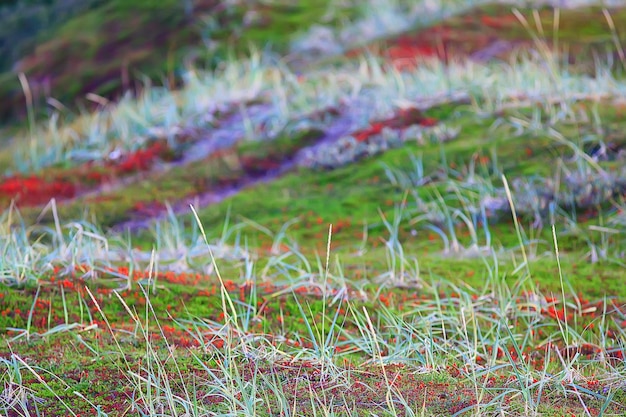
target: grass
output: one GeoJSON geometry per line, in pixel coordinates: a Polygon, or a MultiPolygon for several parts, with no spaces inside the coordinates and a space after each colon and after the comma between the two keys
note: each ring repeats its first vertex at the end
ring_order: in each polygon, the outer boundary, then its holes
{"type": "Polygon", "coordinates": [[[141,91],[142,87],[137,79],[148,79],[152,82],[173,87],[181,82],[181,73],[190,62],[206,68],[214,68],[227,57],[271,45],[278,53],[288,50],[290,36],[283,36],[288,32],[294,36],[316,22],[319,16],[326,16],[328,25],[356,15],[354,8],[331,7],[327,2],[301,2],[298,6],[280,5],[266,6],[258,4],[251,8],[241,4],[225,7],[217,1],[207,0],[155,2],[148,0],[136,2],[131,8],[126,2],[114,0],[86,7],[79,14],[52,26],[32,48],[33,52],[20,55],[16,71],[7,71],[0,75],[0,93],[4,103],[0,108],[2,119],[16,118],[24,107],[23,94],[17,79],[17,73],[24,73],[31,82],[38,98],[35,108],[45,120],[49,108],[45,101],[53,97],[56,110],[62,108],[76,112],[83,108],[96,108],[103,98],[118,99],[127,91],[141,91]],[[95,105],[89,98],[101,96],[95,105]],[[185,6],[191,3],[191,13],[185,6]],[[141,37],[132,36],[141,32],[141,37]]]}
{"type": "MultiPolygon", "coordinates": [[[[93,286],[109,277],[76,282],[70,274],[61,282],[62,274],[39,279],[42,290],[3,292],[4,315],[13,325],[7,343],[32,358],[59,343],[65,344],[59,366],[70,376],[51,382],[13,355],[11,359],[24,381],[39,381],[38,395],[51,396],[46,384],[59,388],[69,382],[74,392],[98,392],[88,381],[95,377],[117,378],[118,392],[132,392],[134,400],[123,404],[154,412],[190,407],[197,413],[227,411],[272,414],[291,407],[306,415],[339,404],[338,414],[358,412],[373,406],[386,414],[426,406],[429,413],[453,413],[470,406],[480,413],[505,405],[522,414],[540,410],[539,394],[549,401],[569,400],[558,412],[580,412],[577,399],[589,408],[620,411],[620,402],[608,398],[605,391],[619,393],[620,346],[611,343],[622,331],[618,306],[573,298],[568,303],[569,315],[560,316],[561,304],[556,297],[523,291],[529,279],[525,269],[497,276],[498,262],[489,266],[481,289],[458,285],[432,273],[416,282],[419,293],[370,284],[355,291],[350,277],[343,274],[339,262],[326,270],[323,261],[311,276],[300,254],[288,250],[269,258],[271,282],[263,274],[239,277],[241,284],[215,276],[206,278],[176,274],[132,273],[139,282],[130,290],[117,291],[93,286]],[[202,393],[202,400],[189,395],[190,384],[180,385],[179,372],[199,377],[193,389],[202,393]],[[290,390],[280,391],[275,382],[293,374],[299,375],[290,390]],[[98,372],[79,364],[83,355],[102,364],[98,372]],[[308,391],[313,398],[292,395],[291,389],[308,391]],[[426,398],[432,389],[441,401],[433,403],[426,398]],[[28,312],[17,311],[17,306],[30,304],[34,307],[28,312]],[[266,398],[261,393],[266,386],[276,394],[266,398]],[[366,386],[383,388],[380,398],[366,386]],[[288,286],[276,289],[273,283],[287,280],[288,286]],[[197,346],[189,351],[172,354],[184,346],[197,346]],[[121,349],[122,362],[109,349],[121,349]],[[166,312],[185,310],[180,318],[166,312]],[[549,355],[561,356],[561,360],[549,360],[549,355]],[[194,285],[179,285],[190,278],[194,285]],[[599,363],[596,354],[608,358],[599,363]],[[356,393],[365,389],[363,398],[356,393]],[[581,302],[586,309],[576,309],[581,302]]],[[[73,400],[76,412],[90,410],[86,402],[73,400]]],[[[106,405],[105,412],[120,412],[119,405],[106,405]]],[[[236,275],[226,262],[223,274],[236,275]]]]}
{"type": "MultiPolygon", "coordinates": [[[[470,50],[445,60],[416,57],[417,66],[397,68],[393,57],[336,55],[354,44],[348,35],[376,16],[370,4],[349,22],[327,21],[339,50],[323,52],[315,65],[300,67],[297,59],[255,51],[246,59],[225,60],[214,72],[190,68],[178,90],[147,86],[138,97],[128,97],[77,117],[59,114],[0,152],[22,176],[6,176],[0,184],[0,202],[7,206],[0,219],[0,414],[20,416],[57,415],[157,415],[180,416],[247,415],[542,415],[609,416],[626,414],[625,368],[626,294],[620,284],[624,266],[624,83],[617,65],[599,58],[593,63],[562,60],[562,51],[538,37],[506,61],[471,62],[470,50]],[[32,197],[60,184],[75,187],[47,204],[32,197]]],[[[374,32],[361,32],[362,40],[418,24],[417,9],[401,2],[385,10],[374,32]]],[[[261,16],[283,16],[262,27],[269,32],[296,29],[311,9],[261,4],[261,16]]],[[[557,16],[544,10],[524,10],[515,18],[531,40],[533,22],[557,16]]],[[[500,9],[487,7],[441,23],[452,26],[483,16],[500,15],[500,9]]],[[[610,27],[596,46],[618,53],[621,34],[610,27]]],[[[312,44],[320,29],[303,29],[298,35],[312,44]]],[[[610,10],[617,29],[622,9],[610,10]]],[[[569,26],[563,22],[563,41],[569,38],[569,26]]],[[[574,11],[566,19],[581,19],[582,12],[574,11]]],[[[502,40],[514,30],[500,27],[502,40]]],[[[589,26],[603,27],[596,16],[589,26]]],[[[245,34],[261,42],[262,34],[245,34]]]]}

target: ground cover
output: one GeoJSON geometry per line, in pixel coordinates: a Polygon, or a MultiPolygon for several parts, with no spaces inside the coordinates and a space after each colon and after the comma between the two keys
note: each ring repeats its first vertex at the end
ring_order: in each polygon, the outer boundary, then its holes
{"type": "MultiPolygon", "coordinates": [[[[616,62],[623,61],[623,55],[619,48],[606,50],[609,43],[622,44],[626,39],[623,33],[615,28],[623,27],[624,14],[622,9],[605,9],[595,6],[564,10],[548,8],[532,10],[519,10],[503,5],[486,5],[459,16],[452,17],[437,25],[407,32],[375,43],[369,47],[389,58],[396,67],[411,67],[425,58],[435,57],[444,60],[460,55],[467,55],[470,59],[480,62],[496,59],[506,60],[509,56],[533,45],[543,52],[554,51],[567,56],[570,63],[578,63],[580,67],[590,69],[588,65],[593,56],[612,54],[616,62]]],[[[350,53],[358,53],[357,49],[350,53]]]]}
{"type": "MultiPolygon", "coordinates": [[[[316,64],[306,68],[297,60],[278,64],[262,52],[223,64],[216,72],[189,71],[179,91],[147,87],[136,100],[129,96],[82,117],[55,116],[1,152],[12,165],[0,183],[0,203],[7,207],[0,218],[0,352],[0,409],[7,415],[541,415],[622,415],[626,410],[624,379],[625,291],[620,284],[624,266],[624,85],[620,70],[620,33],[608,23],[620,21],[623,9],[532,10],[511,14],[500,6],[482,8],[445,21],[431,31],[453,28],[471,40],[479,22],[491,28],[489,43],[460,48],[446,37],[445,55],[429,53],[407,66],[408,55],[394,56],[394,42],[414,54],[411,31],[381,40],[389,55],[370,52],[324,51],[316,64]],[[570,40],[578,56],[596,53],[596,61],[566,59],[549,36],[536,38],[534,29],[553,27],[556,16],[563,22],[560,48],[570,40]],[[478,59],[474,54],[499,41],[519,40],[518,49],[478,59]],[[568,18],[597,38],[576,44],[568,18]]],[[[303,37],[338,36],[330,29],[317,27],[303,37]]]]}
{"type": "MultiPolygon", "coordinates": [[[[290,37],[296,35],[323,17],[326,24],[334,24],[343,19],[353,18],[359,14],[356,7],[335,7],[327,2],[301,2],[297,5],[274,5],[270,7],[260,2],[227,4],[211,0],[158,2],[148,1],[135,2],[130,8],[126,1],[95,2],[77,9],[74,16],[66,10],[67,16],[57,9],[64,5],[47,5],[54,10],[47,12],[59,20],[29,42],[30,46],[21,48],[14,43],[15,49],[25,49],[0,76],[0,93],[2,100],[0,115],[3,119],[25,114],[28,98],[42,114],[46,114],[46,99],[53,97],[57,104],[76,109],[76,100],[83,106],[89,106],[91,102],[84,97],[89,94],[100,104],[107,99],[117,99],[126,91],[142,89],[141,84],[135,81],[143,77],[160,84],[164,81],[173,87],[182,81],[179,76],[182,68],[191,62],[201,66],[214,67],[230,54],[237,54],[254,47],[263,48],[267,46],[284,53],[288,48],[290,37]],[[25,75],[26,87],[17,77],[21,72],[25,75]]],[[[12,18],[19,21],[21,12],[29,21],[32,10],[16,6],[12,18]]]]}

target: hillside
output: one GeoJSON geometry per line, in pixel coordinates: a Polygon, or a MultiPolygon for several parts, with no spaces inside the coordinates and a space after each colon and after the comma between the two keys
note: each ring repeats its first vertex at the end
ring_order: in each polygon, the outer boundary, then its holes
{"type": "Polygon", "coordinates": [[[325,1],[276,4],[268,7],[262,2],[222,3],[216,0],[170,0],[164,1],[140,0],[130,3],[123,0],[93,0],[77,2],[73,0],[21,1],[0,7],[0,15],[6,23],[0,31],[0,38],[6,39],[0,46],[0,120],[5,121],[26,116],[27,108],[23,87],[18,78],[19,73],[25,74],[36,111],[44,116],[50,108],[49,97],[76,111],[78,105],[90,105],[87,94],[93,94],[109,99],[119,98],[124,92],[141,90],[146,80],[175,87],[181,83],[181,74],[185,67],[191,65],[212,69],[231,54],[237,55],[252,48],[269,48],[278,52],[285,52],[290,36],[305,31],[318,17],[329,23],[356,15],[356,7],[336,7],[325,1]]]}
{"type": "Polygon", "coordinates": [[[585,3],[515,7],[510,4],[447,2],[344,3],[204,2],[161,4],[109,0],[52,26],[19,62],[31,86],[48,77],[56,90],[53,106],[34,108],[29,121],[15,119],[0,153],[0,321],[0,415],[139,415],[196,416],[230,415],[414,415],[611,416],[626,413],[626,291],[623,286],[626,221],[626,53],[626,5],[585,3]],[[76,111],[75,99],[87,99],[92,105],[76,111]],[[125,61],[137,72],[117,73],[125,61]]]}

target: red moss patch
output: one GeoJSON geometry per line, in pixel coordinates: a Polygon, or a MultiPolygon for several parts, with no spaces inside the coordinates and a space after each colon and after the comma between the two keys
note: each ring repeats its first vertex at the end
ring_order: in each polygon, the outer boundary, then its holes
{"type": "Polygon", "coordinates": [[[5,178],[0,184],[0,200],[14,200],[21,205],[38,205],[47,203],[52,197],[61,200],[74,197],[76,193],[76,186],[71,182],[59,179],[47,180],[41,177],[32,175],[28,177],[16,176],[5,178]]]}
{"type": "Polygon", "coordinates": [[[5,177],[0,183],[0,202],[13,200],[21,207],[44,205],[54,198],[59,201],[75,198],[81,194],[103,184],[110,183],[120,178],[136,173],[150,170],[158,160],[167,160],[172,158],[173,150],[161,140],[150,145],[145,149],[141,149],[123,156],[118,160],[109,160],[101,164],[91,161],[70,169],[60,170],[53,169],[41,175],[19,176],[5,177]]]}
{"type": "Polygon", "coordinates": [[[444,23],[416,31],[410,31],[396,37],[382,41],[376,41],[364,48],[359,48],[348,52],[347,57],[359,56],[366,50],[380,51],[380,55],[389,61],[393,67],[400,71],[413,69],[429,59],[436,59],[447,62],[455,57],[470,58],[481,60],[487,60],[493,58],[504,58],[514,49],[528,41],[528,37],[515,36],[516,32],[523,33],[521,24],[511,12],[507,11],[494,16],[480,14],[448,19],[444,23]]]}
{"type": "Polygon", "coordinates": [[[167,145],[162,142],[155,142],[147,148],[139,150],[133,153],[130,153],[124,157],[118,162],[108,163],[107,165],[115,174],[122,175],[150,169],[158,159],[164,159],[173,152],[167,145]]]}
{"type": "Polygon", "coordinates": [[[158,160],[171,160],[173,156],[174,150],[163,141],[158,141],[151,144],[146,149],[140,149],[134,152],[127,153],[117,160],[106,160],[99,164],[93,162],[89,162],[75,169],[93,183],[101,184],[113,181],[115,179],[136,173],[150,170],[158,160]]]}
{"type": "Polygon", "coordinates": [[[420,125],[426,127],[430,127],[435,126],[438,122],[438,120],[424,116],[418,109],[410,108],[412,109],[402,109],[396,116],[380,121],[372,123],[366,128],[356,132],[353,135],[358,142],[365,142],[372,136],[380,134],[384,128],[399,129],[406,128],[412,125],[420,125]]]}

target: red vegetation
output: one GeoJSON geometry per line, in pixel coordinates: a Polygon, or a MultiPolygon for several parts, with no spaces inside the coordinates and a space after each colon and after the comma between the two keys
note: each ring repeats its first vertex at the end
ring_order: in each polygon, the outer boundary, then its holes
{"type": "Polygon", "coordinates": [[[406,34],[390,41],[385,49],[385,55],[390,61],[395,69],[402,71],[413,69],[422,62],[427,59],[433,59],[437,58],[445,61],[447,58],[447,41],[454,36],[451,29],[445,26],[441,25],[427,29],[416,34],[406,34]]]}
{"type": "Polygon", "coordinates": [[[125,156],[120,162],[116,162],[111,164],[106,164],[113,169],[112,170],[118,174],[126,174],[150,169],[157,159],[162,159],[165,154],[171,152],[168,146],[161,142],[156,142],[145,149],[136,151],[125,156]]]}
{"type": "Polygon", "coordinates": [[[91,181],[100,184],[112,181],[113,179],[139,172],[150,170],[158,160],[165,160],[169,159],[173,150],[162,141],[151,143],[146,149],[141,149],[124,155],[118,160],[107,160],[100,164],[101,169],[94,169],[97,165],[93,162],[87,163],[75,169],[91,181]]]}
{"type": "Polygon", "coordinates": [[[400,129],[408,127],[415,124],[427,127],[435,126],[438,122],[438,120],[424,116],[420,110],[412,108],[400,110],[398,114],[395,116],[385,120],[374,122],[368,127],[353,134],[357,141],[361,142],[365,142],[372,136],[380,134],[385,127],[393,129],[400,129]]]}
{"type": "Polygon", "coordinates": [[[166,160],[173,152],[164,142],[156,142],[145,148],[123,156],[120,160],[112,161],[106,161],[98,166],[93,160],[77,167],[62,171],[54,171],[39,176],[33,175],[27,177],[23,176],[15,176],[7,177],[0,181],[0,201],[7,200],[15,200],[19,206],[34,206],[46,204],[53,198],[59,201],[75,198],[80,192],[130,174],[151,169],[155,162],[160,159],[166,160]]]}
{"type": "MultiPolygon", "coordinates": [[[[517,17],[510,13],[505,13],[498,16],[468,16],[410,33],[406,33],[396,38],[387,40],[377,45],[381,53],[391,64],[397,70],[402,71],[414,69],[425,61],[431,59],[437,59],[444,62],[449,62],[452,57],[458,57],[467,58],[503,41],[517,43],[521,40],[510,39],[512,30],[522,27],[517,17]]],[[[502,47],[498,50],[486,52],[488,56],[505,57],[510,51],[511,47],[502,47]]],[[[355,57],[365,52],[367,48],[359,48],[348,52],[347,57],[355,57]]]]}
{"type": "MultiPolygon", "coordinates": [[[[96,318],[97,309],[86,293],[87,286],[94,295],[97,302],[101,305],[111,298],[112,291],[118,284],[109,279],[129,279],[133,281],[152,280],[198,288],[188,296],[206,298],[207,304],[219,299],[222,289],[244,304],[256,299],[256,315],[282,321],[281,311],[273,302],[277,293],[290,293],[310,297],[321,297],[325,294],[321,287],[313,285],[301,285],[287,291],[290,287],[269,282],[240,283],[230,280],[216,282],[215,276],[197,273],[157,272],[145,270],[131,270],[127,267],[106,268],[97,272],[86,265],[77,265],[71,269],[56,267],[41,280],[43,293],[34,304],[33,328],[43,328],[62,323],[65,318],[56,314],[50,316],[50,301],[43,294],[53,290],[79,293],[88,303],[96,318]]],[[[572,322],[576,319],[578,325],[585,326],[587,332],[604,332],[604,337],[618,341],[626,324],[624,306],[615,300],[591,302],[579,297],[564,310],[561,298],[548,296],[538,301],[535,294],[525,294],[519,298],[518,308],[543,315],[547,325],[531,330],[532,341],[524,346],[500,343],[485,346],[485,350],[476,355],[476,364],[487,364],[495,360],[506,361],[524,361],[537,368],[542,367],[548,351],[558,350],[562,357],[581,355],[591,359],[602,354],[609,360],[617,363],[624,360],[624,349],[617,344],[613,347],[603,348],[595,344],[565,345],[561,342],[550,341],[548,323],[559,321],[572,322]],[[608,315],[606,330],[597,329],[593,324],[604,313],[608,315]],[[527,302],[531,298],[536,299],[531,303],[527,302]]],[[[442,293],[441,297],[448,300],[445,304],[438,306],[435,300],[423,294],[388,290],[377,295],[374,304],[401,311],[418,307],[440,308],[446,310],[457,303],[461,295],[454,293],[442,293]]],[[[172,328],[165,332],[168,337],[173,335],[174,343],[184,346],[197,346],[201,344],[209,344],[219,348],[225,341],[219,338],[207,340],[189,338],[184,331],[172,328]]],[[[23,321],[28,320],[29,310],[5,301],[4,294],[0,292],[0,317],[18,318],[23,321]]],[[[133,289],[121,291],[120,296],[130,305],[146,306],[147,301],[143,292],[136,284],[133,289]]],[[[339,290],[326,289],[326,297],[339,296],[339,290]]],[[[358,297],[357,291],[348,290],[348,298],[358,297]]],[[[464,374],[463,368],[453,368],[450,373],[464,374]]],[[[224,319],[223,314],[214,317],[219,321],[224,319]]],[[[177,306],[166,305],[168,311],[177,306]]],[[[342,307],[340,314],[346,313],[342,307]]],[[[514,327],[518,322],[510,322],[514,327]]]]}
{"type": "Polygon", "coordinates": [[[76,188],[73,183],[59,179],[46,180],[33,175],[28,177],[16,176],[5,178],[0,184],[0,198],[5,197],[9,199],[13,199],[21,205],[34,205],[45,204],[52,198],[56,198],[60,200],[71,198],[75,196],[76,192],[76,188]]]}
{"type": "Polygon", "coordinates": [[[386,53],[396,69],[401,70],[414,68],[420,59],[438,57],[438,53],[436,49],[430,45],[418,44],[414,44],[401,38],[396,46],[391,46],[386,53]]]}

